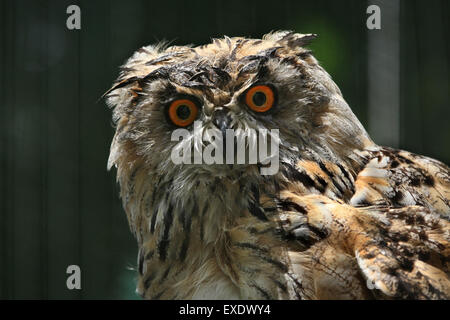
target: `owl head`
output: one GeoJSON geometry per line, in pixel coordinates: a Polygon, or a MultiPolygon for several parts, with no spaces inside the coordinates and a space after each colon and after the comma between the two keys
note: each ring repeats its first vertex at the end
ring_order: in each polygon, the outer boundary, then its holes
{"type": "Polygon", "coordinates": [[[260,163],[248,164],[194,164],[175,164],[171,156],[175,147],[180,149],[180,140],[173,141],[173,131],[183,129],[186,133],[182,143],[193,143],[193,149],[215,142],[195,138],[208,132],[216,132],[225,136],[225,130],[236,130],[237,135],[251,136],[251,132],[278,130],[277,141],[280,168],[299,159],[325,159],[338,162],[349,162],[352,151],[372,143],[364,129],[344,100],[338,87],[305,46],[317,36],[310,34],[301,34],[285,31],[266,34],[260,39],[233,38],[213,39],[212,43],[196,47],[182,46],[151,45],[138,50],[123,66],[118,80],[107,93],[107,102],[114,109],[113,118],[116,125],[116,131],[112,144],[108,167],[117,165],[119,178],[123,171],[129,176],[133,174],[133,168],[145,168],[146,172],[162,179],[176,179],[180,188],[195,188],[198,181],[211,181],[211,179],[246,180],[261,179],[260,163]]]}

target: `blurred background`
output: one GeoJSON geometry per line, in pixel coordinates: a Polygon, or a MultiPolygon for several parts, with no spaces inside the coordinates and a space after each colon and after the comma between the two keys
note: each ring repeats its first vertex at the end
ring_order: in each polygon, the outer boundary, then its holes
{"type": "Polygon", "coordinates": [[[0,0],[0,299],[136,299],[134,269],[137,250],[118,197],[114,171],[106,172],[106,164],[113,131],[111,113],[100,98],[118,75],[118,68],[138,47],[164,40],[172,40],[174,44],[203,44],[209,42],[211,37],[234,36],[260,37],[271,30],[288,29],[303,33],[316,33],[320,36],[311,46],[316,56],[341,89],[346,100],[377,143],[406,149],[450,163],[449,3],[445,0],[333,1],[270,0],[186,1],[115,0],[91,1],[0,0]],[[66,286],[66,268],[73,264],[81,266],[81,290],[68,290],[66,286]],[[81,9],[81,30],[66,29],[67,7],[76,3],[81,9]],[[377,3],[381,10],[381,30],[367,30],[367,6],[377,3]]]}

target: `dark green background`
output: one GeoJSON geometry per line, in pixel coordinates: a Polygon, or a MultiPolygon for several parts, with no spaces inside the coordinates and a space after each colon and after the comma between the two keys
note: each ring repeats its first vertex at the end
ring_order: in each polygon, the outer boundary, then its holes
{"type": "MultiPolygon", "coordinates": [[[[271,30],[290,29],[304,33],[318,33],[320,37],[312,46],[317,57],[337,82],[350,106],[365,126],[368,122],[367,65],[367,39],[369,31],[365,28],[367,1],[281,1],[167,1],[18,1],[0,0],[0,278],[0,298],[64,298],[134,298],[135,274],[128,269],[135,266],[136,248],[118,198],[114,172],[106,172],[106,162],[113,131],[110,114],[103,101],[98,101],[117,75],[117,67],[139,47],[165,39],[177,44],[203,44],[213,37],[240,35],[258,37],[271,30]],[[66,287],[66,267],[72,264],[80,265],[82,272],[82,291],[69,291],[66,287]],[[79,4],[82,12],[82,29],[77,31],[66,30],[66,7],[71,4],[79,4]]],[[[400,22],[400,70],[401,90],[400,147],[450,163],[449,30],[449,1],[408,1],[401,1],[400,22]]]]}

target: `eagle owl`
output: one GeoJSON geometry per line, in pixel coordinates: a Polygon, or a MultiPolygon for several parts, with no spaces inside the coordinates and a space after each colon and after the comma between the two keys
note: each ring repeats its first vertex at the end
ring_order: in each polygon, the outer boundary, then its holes
{"type": "Polygon", "coordinates": [[[259,39],[233,38],[213,39],[212,43],[196,47],[159,45],[142,47],[122,66],[119,78],[106,94],[108,106],[112,107],[116,131],[112,142],[108,168],[115,166],[124,208],[139,248],[137,267],[139,277],[136,291],[144,298],[155,299],[450,299],[449,261],[450,257],[450,169],[441,162],[408,152],[380,146],[373,142],[344,99],[338,87],[305,46],[316,36],[283,31],[270,33],[259,39]],[[208,130],[236,130],[242,136],[252,130],[278,130],[278,171],[273,174],[262,174],[260,169],[266,165],[262,162],[238,164],[174,163],[171,153],[180,142],[171,139],[174,129],[186,129],[188,140],[208,130]],[[194,123],[199,124],[197,134],[193,129],[194,123]]]}

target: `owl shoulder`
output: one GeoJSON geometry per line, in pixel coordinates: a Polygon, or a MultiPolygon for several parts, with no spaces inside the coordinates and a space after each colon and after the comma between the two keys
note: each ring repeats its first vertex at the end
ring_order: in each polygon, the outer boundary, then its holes
{"type": "Polygon", "coordinates": [[[401,207],[415,205],[422,206],[440,215],[447,220],[450,218],[450,170],[447,165],[431,158],[400,150],[384,147],[380,147],[375,150],[365,150],[365,164],[358,173],[355,182],[355,192],[350,200],[350,204],[357,207],[361,207],[373,205],[388,205],[394,207],[401,207]]]}
{"type": "Polygon", "coordinates": [[[306,267],[304,262],[291,259],[292,269],[310,269],[315,296],[323,298],[353,298],[360,299],[372,296],[379,298],[426,299],[448,299],[450,295],[449,265],[450,259],[450,223],[428,208],[416,205],[397,208],[390,206],[370,206],[357,208],[338,200],[334,200],[322,195],[300,195],[287,191],[282,192],[283,211],[279,217],[279,224],[286,239],[299,244],[300,248],[295,251],[289,246],[289,255],[294,257],[300,254],[309,258],[306,267]],[[333,296],[324,294],[332,292],[333,296]]]}

